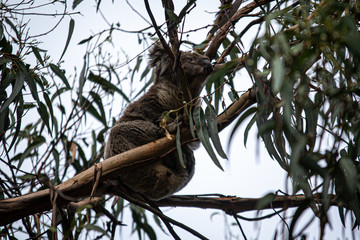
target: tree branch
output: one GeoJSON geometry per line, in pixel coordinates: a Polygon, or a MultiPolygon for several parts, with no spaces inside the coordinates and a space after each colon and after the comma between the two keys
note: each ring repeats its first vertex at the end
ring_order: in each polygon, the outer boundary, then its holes
{"type": "MultiPolygon", "coordinates": [[[[176,136],[171,134],[171,138],[165,137],[107,159],[101,162],[102,172],[102,180],[110,179],[121,171],[140,166],[172,151],[175,150],[176,136]]],[[[23,217],[40,212],[50,210],[52,207],[50,199],[50,190],[46,189],[18,197],[6,199],[0,201],[0,225],[8,224],[23,217]]],[[[62,206],[79,198],[89,197],[92,188],[92,184],[94,176],[94,165],[88,169],[78,174],[65,182],[54,187],[54,191],[60,192],[57,198],[57,205],[62,206]]],[[[238,100],[228,107],[226,111],[218,116],[219,129],[222,130],[232,122],[241,112],[248,105],[256,101],[251,99],[250,90],[242,95],[238,100]]],[[[182,143],[193,141],[190,130],[183,128],[181,132],[181,137],[182,143]]]]}
{"type": "MultiPolygon", "coordinates": [[[[168,198],[161,200],[157,202],[158,206],[167,207],[184,207],[207,208],[221,210],[230,215],[246,211],[257,210],[256,206],[259,200],[263,198],[243,198],[232,196],[211,197],[193,196],[177,196],[175,195],[168,198]]],[[[278,208],[287,209],[290,207],[294,207],[298,206],[308,199],[305,195],[298,195],[292,196],[289,195],[285,196],[276,196],[274,200],[269,204],[262,209],[269,209],[278,208]]],[[[337,205],[336,196],[334,195],[329,195],[330,201],[330,205],[337,205]]],[[[315,194],[314,199],[318,204],[322,204],[322,199],[320,194],[315,194]]]]}
{"type": "Polygon", "coordinates": [[[209,46],[205,54],[207,56],[211,59],[213,59],[216,55],[216,53],[221,43],[223,42],[227,35],[231,26],[233,25],[243,17],[244,17],[258,7],[269,3],[275,0],[257,0],[259,1],[254,1],[241,8],[231,17],[230,21],[229,21],[222,26],[217,32],[211,41],[209,46]]]}

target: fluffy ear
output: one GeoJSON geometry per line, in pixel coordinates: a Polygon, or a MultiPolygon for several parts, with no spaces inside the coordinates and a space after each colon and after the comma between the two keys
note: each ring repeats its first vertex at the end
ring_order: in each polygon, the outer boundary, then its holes
{"type": "Polygon", "coordinates": [[[158,42],[150,49],[149,56],[149,67],[155,67],[157,72],[161,75],[165,73],[168,69],[171,69],[171,62],[168,55],[164,49],[162,44],[160,43],[162,42],[158,42]]]}

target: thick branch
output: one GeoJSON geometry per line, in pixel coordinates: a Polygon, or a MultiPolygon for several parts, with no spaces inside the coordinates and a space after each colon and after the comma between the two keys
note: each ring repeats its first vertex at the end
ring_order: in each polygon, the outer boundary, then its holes
{"type": "MultiPolygon", "coordinates": [[[[157,202],[158,206],[188,207],[193,207],[205,209],[209,208],[221,210],[231,215],[241,212],[255,210],[257,210],[256,206],[258,202],[261,198],[241,198],[232,196],[214,197],[190,196],[177,196],[175,195],[157,202]]],[[[290,207],[294,207],[298,206],[304,202],[307,198],[303,195],[297,195],[293,196],[276,196],[274,200],[268,205],[262,209],[268,209],[279,208],[286,209],[290,207]]],[[[337,205],[336,199],[336,195],[329,195],[331,205],[337,205]]],[[[321,204],[322,200],[320,195],[316,194],[314,198],[317,203],[321,204]]]]}
{"type": "MultiPolygon", "coordinates": [[[[165,137],[112,157],[101,162],[102,174],[102,180],[108,179],[118,174],[119,172],[134,166],[139,167],[139,164],[143,164],[167,153],[175,149],[176,136],[171,134],[171,138],[165,137]]],[[[14,198],[6,199],[0,201],[0,225],[5,225],[26,216],[51,209],[50,192],[48,189],[14,198]]],[[[94,166],[82,172],[65,182],[53,188],[59,193],[57,200],[58,206],[62,206],[70,202],[75,201],[79,198],[83,198],[89,196],[92,188],[92,184],[94,176],[94,166]]],[[[218,116],[219,129],[225,128],[239,114],[246,104],[250,102],[255,103],[250,98],[250,91],[241,96],[238,101],[234,102],[227,110],[218,116]]],[[[189,129],[182,129],[181,139],[183,143],[189,142],[193,139],[189,129]]]]}

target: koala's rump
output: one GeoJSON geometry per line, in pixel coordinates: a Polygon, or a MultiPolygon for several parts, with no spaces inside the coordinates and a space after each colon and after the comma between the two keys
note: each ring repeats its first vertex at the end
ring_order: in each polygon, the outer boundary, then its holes
{"type": "MultiPolygon", "coordinates": [[[[120,173],[118,180],[133,190],[152,200],[158,200],[166,197],[178,191],[186,185],[193,175],[195,162],[194,159],[193,152],[189,146],[185,145],[182,148],[183,159],[186,167],[181,166],[178,155],[176,150],[157,160],[148,164],[139,166],[138,168],[133,168],[127,172],[120,173]]],[[[107,158],[128,150],[145,144],[155,140],[164,135],[164,130],[149,121],[135,120],[136,121],[122,122],[118,123],[112,128],[106,148],[105,157],[107,158]]]]}

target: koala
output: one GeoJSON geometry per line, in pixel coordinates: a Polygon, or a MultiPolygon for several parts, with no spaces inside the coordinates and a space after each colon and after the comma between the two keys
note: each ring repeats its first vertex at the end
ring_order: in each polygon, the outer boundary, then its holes
{"type": "MultiPolygon", "coordinates": [[[[112,128],[105,149],[105,159],[150,142],[165,136],[165,129],[160,126],[163,112],[177,109],[183,105],[182,94],[172,69],[172,65],[169,57],[161,44],[157,43],[152,48],[149,53],[149,67],[154,68],[154,83],[144,95],[138,100],[130,104],[125,110],[122,116],[112,128]]],[[[183,188],[190,180],[194,173],[194,169],[195,161],[191,144],[182,145],[183,158],[186,168],[182,167],[176,150],[159,159],[146,165],[130,171],[122,173],[118,176],[118,180],[131,189],[154,201],[162,199],[169,196],[183,188]]],[[[180,64],[187,79],[192,98],[198,97],[208,77],[211,73],[213,69],[208,57],[192,52],[180,52],[180,64]]]]}

